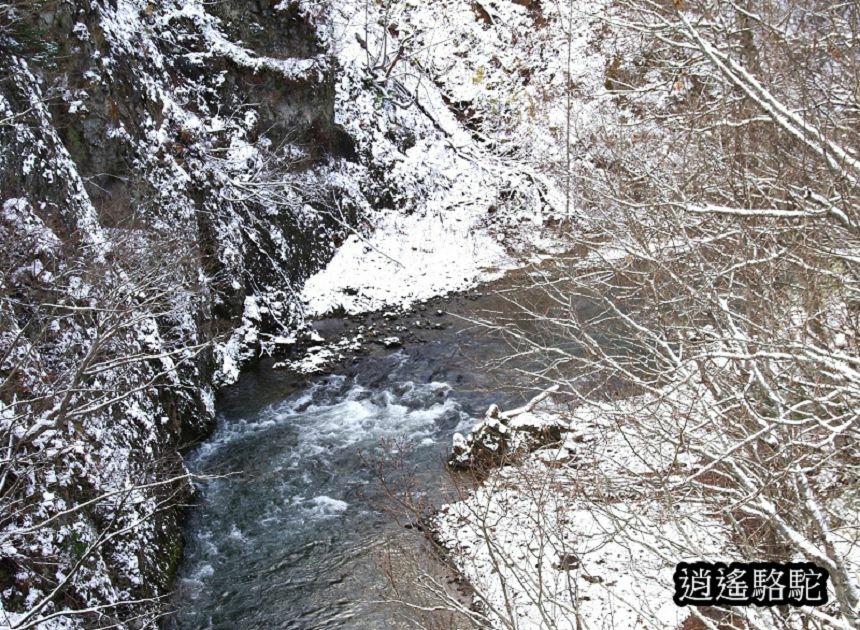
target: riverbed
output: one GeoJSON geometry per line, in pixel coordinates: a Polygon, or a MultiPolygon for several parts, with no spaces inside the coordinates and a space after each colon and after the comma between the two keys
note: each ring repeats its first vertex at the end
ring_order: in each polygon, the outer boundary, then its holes
{"type": "MultiPolygon", "coordinates": [[[[382,457],[400,462],[384,474],[410,480],[430,502],[442,500],[448,484],[443,462],[455,431],[467,431],[492,402],[505,406],[520,404],[529,394],[529,378],[491,365],[511,352],[504,340],[455,316],[427,307],[403,320],[433,319],[421,339],[394,350],[377,350],[353,360],[333,374],[302,380],[263,361],[218,396],[219,425],[214,435],[187,456],[192,472],[219,477],[196,485],[199,491],[186,528],[187,547],[177,582],[179,611],[169,624],[177,628],[412,628],[398,604],[381,602],[388,597],[385,560],[393,545],[395,556],[426,543],[418,530],[404,530],[410,520],[385,510],[390,501],[374,463],[382,457]]],[[[493,295],[481,294],[447,303],[447,310],[471,315],[492,303],[493,295]]],[[[401,573],[401,586],[411,578],[401,573]]]]}

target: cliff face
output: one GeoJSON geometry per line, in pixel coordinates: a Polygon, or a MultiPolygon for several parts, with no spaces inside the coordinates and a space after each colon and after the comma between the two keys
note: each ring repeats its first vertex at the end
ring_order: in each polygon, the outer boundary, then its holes
{"type": "Polygon", "coordinates": [[[349,198],[338,191],[337,176],[354,152],[351,139],[334,123],[334,73],[322,25],[295,3],[191,2],[114,1],[25,3],[4,15],[0,64],[0,243],[0,435],[4,449],[0,471],[0,589],[2,609],[21,625],[61,610],[93,608],[93,613],[71,618],[84,625],[121,622],[156,611],[181,553],[178,506],[188,489],[183,467],[176,449],[206,434],[214,422],[213,386],[232,379],[242,359],[258,347],[261,333],[300,328],[301,316],[294,290],[327,259],[352,216],[349,198]],[[333,195],[344,198],[336,218],[329,212],[333,195]]]}
{"type": "MultiPolygon", "coordinates": [[[[482,87],[482,60],[494,51],[491,26],[471,9],[451,17],[462,72],[448,72],[426,55],[438,36],[417,37],[434,13],[452,12],[457,4],[420,5],[317,0],[163,0],[12,0],[0,3],[0,482],[0,616],[21,629],[50,618],[63,627],[143,624],[157,613],[182,549],[178,523],[189,486],[178,450],[212,430],[215,388],[235,378],[243,362],[307,331],[303,316],[405,304],[477,282],[509,262],[507,239],[524,244],[554,220],[559,198],[546,178],[515,156],[498,103],[510,84],[482,87]],[[483,89],[486,125],[480,132],[449,104],[477,98],[483,89]]],[[[511,18],[490,22],[531,29],[527,7],[504,1],[494,9],[511,18]]],[[[519,153],[534,149],[526,135],[519,153]]]]}

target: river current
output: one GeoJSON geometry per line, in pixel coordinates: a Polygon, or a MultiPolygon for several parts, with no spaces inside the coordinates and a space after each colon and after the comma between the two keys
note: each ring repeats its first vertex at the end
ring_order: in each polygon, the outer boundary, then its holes
{"type": "Polygon", "coordinates": [[[495,378],[476,357],[501,356],[506,349],[500,341],[463,330],[394,352],[361,358],[346,374],[323,376],[297,387],[292,376],[261,365],[219,396],[219,427],[212,437],[188,455],[188,466],[196,473],[221,477],[198,484],[198,495],[186,530],[187,546],[177,582],[179,611],[169,624],[177,628],[408,628],[395,606],[379,603],[386,583],[379,558],[382,546],[404,533],[403,524],[381,509],[385,494],[368,467],[368,461],[403,447],[405,465],[417,486],[432,494],[443,485],[445,456],[455,431],[466,431],[491,403],[516,404],[522,396],[497,389],[495,378]]]}

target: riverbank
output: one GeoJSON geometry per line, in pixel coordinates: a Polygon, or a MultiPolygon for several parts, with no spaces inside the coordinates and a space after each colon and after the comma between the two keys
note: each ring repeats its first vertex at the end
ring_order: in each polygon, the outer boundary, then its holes
{"type": "MultiPolygon", "coordinates": [[[[402,340],[396,349],[369,340],[328,366],[325,373],[301,373],[273,366],[285,359],[265,358],[244,370],[236,384],[219,391],[216,403],[220,423],[213,436],[187,454],[188,465],[195,473],[232,475],[201,484],[186,530],[187,550],[177,583],[180,612],[175,627],[197,627],[211,617],[213,625],[288,623],[287,627],[354,627],[360,618],[366,627],[399,627],[394,619],[410,612],[415,602],[435,606],[426,584],[444,585],[446,596],[465,604],[461,577],[440,561],[418,528],[416,514],[397,508],[397,493],[409,483],[427,507],[450,500],[450,480],[443,464],[453,432],[466,431],[491,403],[517,405],[528,386],[510,373],[489,369],[509,354],[503,339],[467,321],[500,306],[501,283],[471,292],[428,301],[394,317],[390,311],[316,322],[319,337],[327,343],[374,328],[377,341],[398,333],[402,340]],[[382,470],[388,483],[379,483],[382,470]],[[391,590],[393,576],[398,590],[391,590]]],[[[457,611],[442,611],[446,620],[457,611]]]]}
{"type": "MultiPolygon", "coordinates": [[[[667,510],[660,487],[644,479],[662,469],[668,480],[679,479],[692,468],[682,459],[673,456],[671,445],[664,444],[662,453],[633,428],[620,425],[617,405],[571,405],[549,395],[513,412],[493,411],[473,428],[468,438],[454,437],[456,464],[481,477],[476,487],[440,509],[430,520],[432,535],[474,589],[470,610],[478,621],[492,627],[554,628],[609,627],[686,628],[690,610],[674,605],[672,575],[677,561],[689,560],[687,547],[692,540],[714,558],[726,557],[728,543],[720,520],[704,514],[696,500],[679,503],[667,510]],[[488,451],[497,457],[487,461],[488,451]]],[[[647,413],[641,400],[629,400],[625,405],[628,414],[647,413]]]]}

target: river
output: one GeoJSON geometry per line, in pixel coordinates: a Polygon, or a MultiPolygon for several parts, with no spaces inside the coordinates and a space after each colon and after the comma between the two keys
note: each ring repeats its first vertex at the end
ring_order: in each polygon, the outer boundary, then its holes
{"type": "MultiPolygon", "coordinates": [[[[437,501],[445,484],[444,459],[454,431],[466,431],[490,404],[515,405],[527,396],[528,381],[487,368],[487,362],[505,356],[509,349],[503,341],[449,317],[446,330],[429,333],[426,341],[362,357],[342,373],[318,377],[299,384],[294,376],[261,363],[218,397],[219,425],[213,436],[189,454],[187,463],[193,472],[222,477],[198,484],[199,492],[186,529],[187,544],[177,583],[179,610],[168,625],[177,628],[386,628],[415,627],[402,619],[402,609],[394,604],[376,603],[384,594],[386,581],[380,558],[392,541],[413,546],[422,545],[420,533],[403,530],[403,521],[379,508],[385,504],[385,494],[366,462],[398,448],[402,449],[405,469],[419,487],[437,501]],[[527,389],[500,389],[499,380],[527,389]]],[[[460,299],[460,310],[475,311],[475,303],[460,299]]]]}

